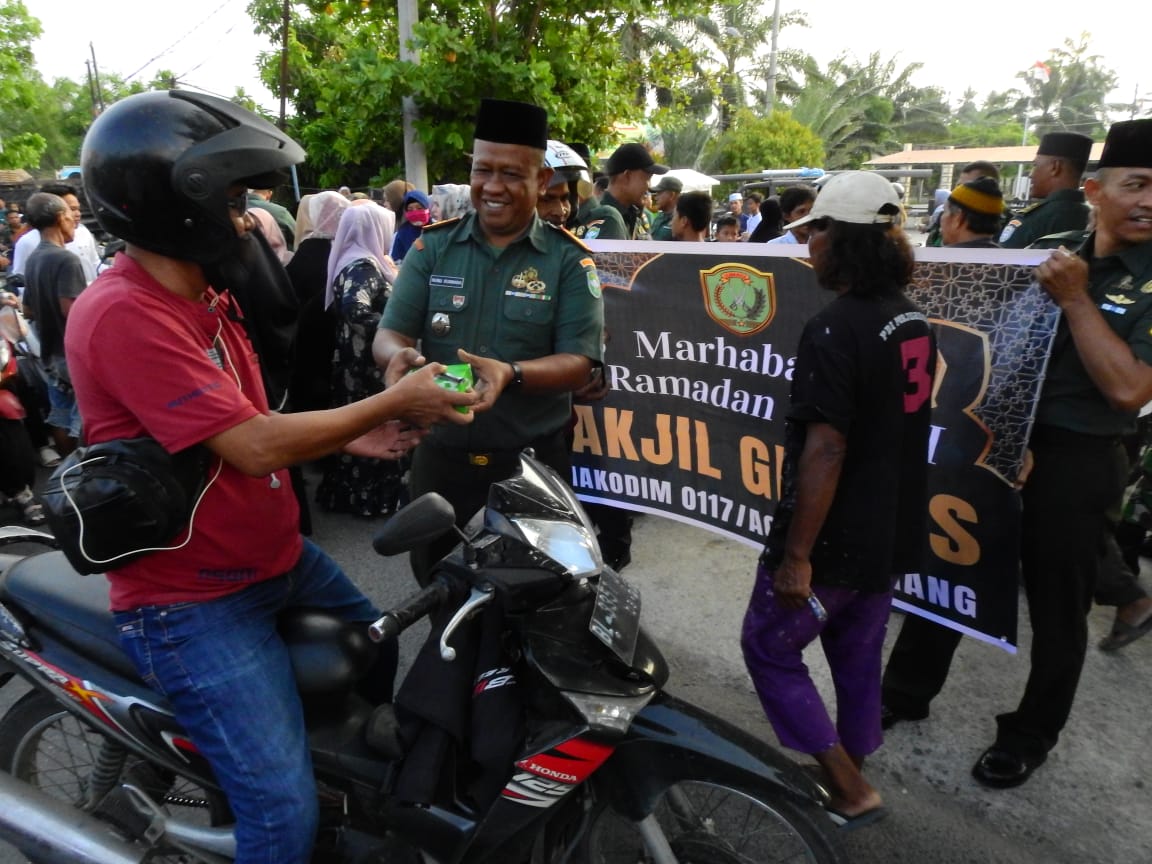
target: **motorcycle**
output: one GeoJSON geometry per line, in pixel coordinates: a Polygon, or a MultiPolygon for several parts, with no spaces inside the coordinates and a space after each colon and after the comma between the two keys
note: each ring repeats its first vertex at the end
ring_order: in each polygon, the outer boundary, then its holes
{"type": "MultiPolygon", "coordinates": [[[[394,515],[373,541],[377,552],[392,556],[453,530],[463,542],[438,565],[430,584],[368,627],[346,624],[312,609],[288,612],[280,623],[303,695],[322,812],[314,861],[366,864],[379,861],[635,864],[726,864],[804,861],[825,864],[842,861],[834,824],[823,809],[826,793],[806,772],[767,743],[664,691],[668,666],[640,622],[640,594],[601,560],[592,526],[568,485],[526,451],[516,476],[492,486],[487,506],[463,529],[456,528],[451,505],[435,494],[424,495],[394,515]],[[431,629],[393,701],[374,705],[356,692],[357,678],[373,665],[376,642],[392,638],[426,617],[431,629]]],[[[32,687],[0,720],[0,807],[0,838],[18,847],[34,864],[161,861],[227,864],[234,851],[230,812],[207,764],[183,735],[163,699],[140,679],[119,645],[108,608],[106,580],[75,575],[57,550],[0,560],[0,686],[17,675],[32,687]]],[[[54,541],[47,535],[16,527],[0,529],[0,544],[54,541]]]]}

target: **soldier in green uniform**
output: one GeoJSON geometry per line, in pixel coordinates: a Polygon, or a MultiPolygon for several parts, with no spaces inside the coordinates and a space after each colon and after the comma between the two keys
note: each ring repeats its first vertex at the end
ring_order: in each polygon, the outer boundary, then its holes
{"type": "Polygon", "coordinates": [[[683,184],[678,178],[665,175],[651,191],[655,203],[659,212],[651,224],[651,240],[670,241],[674,239],[671,224],[676,212],[676,204],[683,189],[683,184]]]}
{"type": "Polygon", "coordinates": [[[559,228],[565,228],[570,220],[572,210],[579,201],[579,190],[582,184],[587,188],[591,186],[586,162],[574,149],[560,141],[549,140],[545,156],[545,167],[553,169],[547,188],[537,201],[537,212],[540,218],[559,228]]]}
{"type": "Polygon", "coordinates": [[[1061,232],[1080,230],[1086,226],[1089,212],[1080,183],[1089,159],[1092,143],[1091,138],[1077,133],[1057,132],[1044,135],[1034,160],[1031,176],[1032,197],[1039,200],[1016,213],[1000,233],[999,244],[1005,248],[1026,248],[1041,237],[1061,232]]]}
{"type": "MultiPolygon", "coordinates": [[[[1088,631],[1086,617],[1099,582],[1101,559],[1125,484],[1128,459],[1120,440],[1135,430],[1138,410],[1152,397],[1152,119],[1115,123],[1108,134],[1097,175],[1086,182],[1086,194],[1096,213],[1096,227],[1074,254],[1062,248],[1037,268],[1036,278],[1064,313],[1054,344],[1029,445],[1034,464],[1022,490],[1021,564],[1033,635],[1030,675],[1016,711],[998,715],[996,742],[983,753],[973,768],[973,776],[986,787],[1007,788],[1025,783],[1055,745],[1069,716],[1086,652],[1088,631]]],[[[902,631],[885,676],[886,727],[900,720],[927,717],[927,702],[942,686],[950,655],[941,657],[942,641],[919,641],[917,662],[904,664],[903,673],[914,672],[915,692],[891,688],[894,658],[912,656],[902,631]],[[918,696],[912,703],[895,697],[918,696]]],[[[1113,632],[1129,641],[1149,626],[1147,604],[1133,604],[1134,618],[1113,632]]]]}
{"type": "MultiPolygon", "coordinates": [[[[536,201],[546,190],[553,171],[543,165],[548,135],[546,114],[540,107],[523,103],[484,99],[477,118],[470,183],[474,213],[427,227],[408,253],[374,340],[374,355],[389,385],[423,362],[470,363],[477,379],[478,415],[466,435],[445,426],[435,426],[414,453],[409,485],[413,497],[435,490],[452,502],[461,526],[486,502],[489,485],[514,473],[520,450],[531,445],[541,459],[567,477],[571,462],[564,435],[571,413],[571,392],[587,384],[602,361],[603,308],[599,280],[591,254],[577,239],[537,218],[536,201]]],[[[456,542],[450,538],[412,553],[413,572],[422,583],[435,562],[456,542]]]]}
{"type": "Polygon", "coordinates": [[[609,158],[605,168],[609,178],[607,191],[602,195],[599,204],[585,213],[573,231],[577,237],[588,240],[597,239],[650,239],[647,235],[641,236],[640,225],[640,202],[649,188],[652,175],[668,173],[668,167],[656,163],[645,147],[638,143],[626,143],[617,148],[609,158]]]}

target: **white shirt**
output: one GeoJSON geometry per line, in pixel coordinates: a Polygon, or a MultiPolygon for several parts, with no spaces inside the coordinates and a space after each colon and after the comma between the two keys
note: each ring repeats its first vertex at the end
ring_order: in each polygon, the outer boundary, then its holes
{"type": "Polygon", "coordinates": [[[791,231],[790,229],[780,236],[771,240],[767,241],[770,244],[779,244],[802,245],[791,231]]]}
{"type": "Polygon", "coordinates": [[[746,233],[750,236],[756,229],[762,221],[762,214],[759,212],[747,216],[746,233]]]}
{"type": "MultiPolygon", "coordinates": [[[[96,278],[99,261],[99,254],[94,237],[83,223],[76,228],[74,239],[64,247],[79,258],[87,283],[91,283],[96,278]]],[[[9,274],[24,274],[28,258],[40,243],[40,232],[35,228],[20,237],[14,248],[9,274]]]]}

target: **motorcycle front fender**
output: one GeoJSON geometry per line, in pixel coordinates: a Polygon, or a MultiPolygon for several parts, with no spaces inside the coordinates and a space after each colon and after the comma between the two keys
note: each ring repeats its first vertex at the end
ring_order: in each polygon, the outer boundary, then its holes
{"type": "Polygon", "coordinates": [[[824,792],[800,767],[764,741],[697,707],[661,692],[634,720],[629,731],[596,776],[603,781],[598,787],[608,798],[613,809],[635,822],[650,814],[664,791],[674,783],[687,780],[702,780],[743,789],[766,784],[796,796],[798,800],[822,804],[824,792]]]}

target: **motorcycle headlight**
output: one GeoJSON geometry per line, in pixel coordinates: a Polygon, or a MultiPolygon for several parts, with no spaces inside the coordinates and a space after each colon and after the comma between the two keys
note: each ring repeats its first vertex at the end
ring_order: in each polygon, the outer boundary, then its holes
{"type": "Polygon", "coordinates": [[[585,578],[601,573],[603,562],[598,544],[592,531],[585,524],[521,516],[515,516],[509,520],[518,527],[527,542],[561,565],[575,578],[585,578]]]}
{"type": "Polygon", "coordinates": [[[577,709],[590,727],[599,731],[622,733],[628,732],[634,718],[651,700],[655,691],[631,697],[621,696],[604,696],[567,691],[561,691],[566,700],[577,709]]]}

